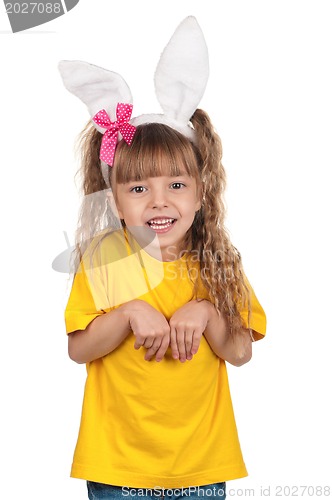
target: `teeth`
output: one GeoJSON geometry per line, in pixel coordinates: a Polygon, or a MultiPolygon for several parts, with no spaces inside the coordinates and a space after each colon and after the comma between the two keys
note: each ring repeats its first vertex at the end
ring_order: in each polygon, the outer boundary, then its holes
{"type": "Polygon", "coordinates": [[[161,224],[172,223],[174,219],[154,219],[149,221],[149,224],[153,225],[157,224],[161,224]]]}
{"type": "Polygon", "coordinates": [[[149,221],[148,222],[149,226],[153,229],[157,230],[164,229],[167,227],[171,226],[175,219],[171,218],[167,218],[169,219],[153,219],[149,221]]]}

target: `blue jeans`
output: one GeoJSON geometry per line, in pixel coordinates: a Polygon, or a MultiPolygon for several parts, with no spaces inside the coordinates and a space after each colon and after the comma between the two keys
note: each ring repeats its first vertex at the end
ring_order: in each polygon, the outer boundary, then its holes
{"type": "Polygon", "coordinates": [[[225,500],[226,496],[226,486],[225,482],[216,483],[202,486],[182,488],[177,488],[169,489],[160,487],[152,488],[134,488],[108,485],[89,481],[87,482],[88,492],[88,498],[91,500],[136,500],[162,500],[163,498],[166,500],[174,500],[190,498],[190,500],[207,500],[211,499],[216,500],[225,500]]]}

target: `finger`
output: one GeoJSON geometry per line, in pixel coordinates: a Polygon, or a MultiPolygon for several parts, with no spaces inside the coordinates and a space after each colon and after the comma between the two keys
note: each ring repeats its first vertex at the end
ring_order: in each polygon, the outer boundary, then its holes
{"type": "Polygon", "coordinates": [[[186,330],[185,335],[185,342],[186,354],[186,358],[187,360],[191,360],[193,356],[191,352],[193,339],[193,334],[194,334],[193,330],[186,330]]]}
{"type": "Polygon", "coordinates": [[[146,352],[144,358],[146,361],[150,361],[155,355],[159,348],[161,343],[159,340],[155,340],[153,344],[146,352]]]}
{"type": "Polygon", "coordinates": [[[172,353],[173,360],[174,359],[179,359],[179,353],[177,344],[176,331],[174,327],[171,328],[170,337],[170,342],[172,353]]]}
{"type": "Polygon", "coordinates": [[[147,349],[150,349],[154,343],[154,339],[145,339],[144,344],[143,342],[143,346],[147,349]]]}
{"type": "Polygon", "coordinates": [[[179,354],[179,358],[181,362],[185,362],[186,361],[186,357],[185,338],[185,333],[183,328],[179,327],[180,328],[176,328],[176,334],[177,346],[179,354]]]}
{"type": "Polygon", "coordinates": [[[203,335],[198,332],[200,331],[195,330],[193,336],[192,341],[191,354],[194,355],[196,354],[199,348],[201,337],[203,335]]]}
{"type": "Polygon", "coordinates": [[[159,362],[163,359],[169,346],[169,337],[168,335],[163,338],[163,339],[160,346],[155,355],[156,357],[156,361],[159,362]]]}
{"type": "Polygon", "coordinates": [[[134,346],[135,349],[140,349],[140,347],[142,347],[146,339],[147,338],[141,335],[137,335],[139,336],[136,336],[134,346]]]}

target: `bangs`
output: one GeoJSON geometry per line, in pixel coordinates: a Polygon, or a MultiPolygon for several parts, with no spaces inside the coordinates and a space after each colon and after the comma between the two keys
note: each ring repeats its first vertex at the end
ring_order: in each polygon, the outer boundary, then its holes
{"type": "Polygon", "coordinates": [[[198,153],[194,145],[184,136],[168,126],[163,124],[152,123],[138,126],[131,145],[129,147],[122,139],[117,147],[114,160],[116,183],[126,183],[134,181],[140,181],[149,177],[170,176],[177,176],[187,173],[190,177],[199,178],[199,160],[198,153]]]}

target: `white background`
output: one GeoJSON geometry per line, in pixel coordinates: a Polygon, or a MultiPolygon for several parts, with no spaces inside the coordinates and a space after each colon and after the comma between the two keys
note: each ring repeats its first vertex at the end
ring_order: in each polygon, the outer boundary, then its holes
{"type": "Polygon", "coordinates": [[[210,50],[210,79],[201,106],[209,113],[224,143],[224,164],[228,173],[228,225],[233,241],[242,254],[246,272],[268,316],[268,337],[254,345],[253,361],[241,368],[228,368],[239,434],[250,477],[228,483],[230,497],[254,497],[269,496],[276,499],[276,486],[331,486],[331,369],[331,179],[332,88],[331,63],[332,32],[329,1],[262,0],[196,1],[81,0],[73,10],[57,20],[25,32],[12,34],[2,4],[0,14],[1,77],[0,81],[1,255],[2,320],[1,325],[1,468],[0,497],[8,499],[72,500],[86,498],[85,482],[68,478],[77,435],[86,368],[76,365],[67,357],[63,313],[69,291],[68,275],[52,271],[51,261],[67,247],[62,231],[67,231],[72,244],[78,206],[78,187],[73,179],[77,168],[73,143],[89,117],[83,104],[64,89],[57,70],[59,59],[85,60],[123,74],[134,95],[134,114],[160,111],[153,91],[153,73],[163,47],[184,17],[195,14],[203,30],[210,50]]]}

